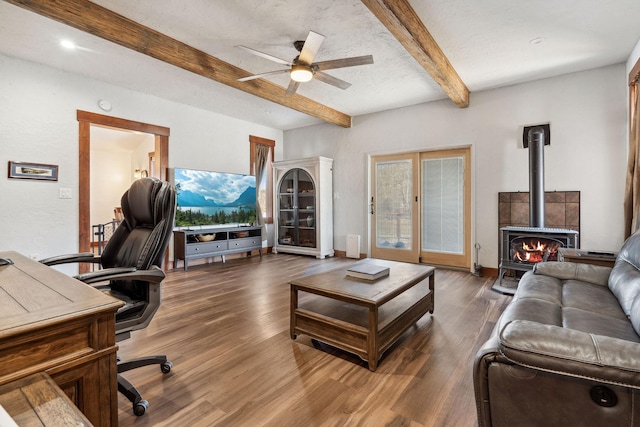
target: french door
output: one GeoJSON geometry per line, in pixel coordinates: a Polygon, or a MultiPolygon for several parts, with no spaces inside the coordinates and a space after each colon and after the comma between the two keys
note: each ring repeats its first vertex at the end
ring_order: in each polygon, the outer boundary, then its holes
{"type": "Polygon", "coordinates": [[[372,237],[371,257],[416,263],[419,261],[418,220],[419,206],[418,202],[419,194],[419,185],[417,169],[420,156],[416,153],[372,157],[371,161],[372,181],[372,194],[370,202],[370,212],[372,216],[372,237]]]}
{"type": "Polygon", "coordinates": [[[470,252],[471,238],[470,227],[471,223],[470,206],[471,201],[470,160],[470,149],[466,148],[425,152],[420,154],[421,192],[421,241],[420,256],[423,263],[470,268],[471,259],[470,252]]]}
{"type": "Polygon", "coordinates": [[[470,223],[471,182],[470,177],[470,148],[462,148],[425,152],[371,157],[371,190],[370,211],[372,215],[371,230],[371,256],[377,258],[469,268],[471,263],[470,244],[471,240],[470,223]]]}

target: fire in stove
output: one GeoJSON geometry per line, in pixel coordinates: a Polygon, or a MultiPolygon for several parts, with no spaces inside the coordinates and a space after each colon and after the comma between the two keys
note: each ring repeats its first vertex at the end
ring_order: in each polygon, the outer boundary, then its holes
{"type": "Polygon", "coordinates": [[[536,263],[550,261],[556,261],[557,259],[558,248],[565,246],[558,240],[542,238],[522,237],[513,240],[511,246],[511,258],[513,262],[536,263]]]}

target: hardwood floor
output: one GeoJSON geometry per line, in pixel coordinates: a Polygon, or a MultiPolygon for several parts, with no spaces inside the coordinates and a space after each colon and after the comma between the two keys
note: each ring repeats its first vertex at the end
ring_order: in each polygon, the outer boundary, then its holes
{"type": "Polygon", "coordinates": [[[467,273],[437,269],[435,277],[435,312],[420,319],[383,357],[376,372],[370,372],[358,357],[321,344],[317,348],[305,335],[293,340],[289,337],[289,278],[329,270],[354,261],[346,258],[317,259],[310,257],[271,253],[262,257],[237,258],[211,264],[189,266],[189,271],[170,270],[163,285],[163,303],[147,329],[134,332],[131,339],[121,342],[119,355],[124,359],[153,354],[167,354],[175,367],[165,376],[157,366],[146,367],[125,373],[151,405],[143,417],[133,415],[130,403],[119,394],[119,426],[472,426],[477,423],[472,382],[472,361],[476,351],[488,336],[495,322],[511,298],[489,290],[493,279],[476,277],[467,273]]]}

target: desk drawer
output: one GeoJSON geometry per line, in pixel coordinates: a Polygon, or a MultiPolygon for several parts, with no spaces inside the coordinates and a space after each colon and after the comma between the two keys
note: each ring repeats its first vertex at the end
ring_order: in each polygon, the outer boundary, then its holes
{"type": "Polygon", "coordinates": [[[226,239],[225,241],[216,241],[210,242],[196,243],[188,244],[186,248],[186,256],[201,254],[214,253],[227,250],[228,246],[226,239]]]}
{"type": "Polygon", "coordinates": [[[54,367],[77,360],[82,357],[92,354],[100,350],[92,345],[91,327],[95,327],[95,323],[83,319],[76,321],[70,321],[40,330],[35,330],[16,336],[9,336],[5,339],[0,340],[0,382],[4,383],[8,380],[14,380],[22,376],[54,367]]]}
{"type": "Polygon", "coordinates": [[[251,237],[247,238],[233,239],[229,240],[229,249],[246,248],[260,248],[262,243],[261,237],[251,237]]]}

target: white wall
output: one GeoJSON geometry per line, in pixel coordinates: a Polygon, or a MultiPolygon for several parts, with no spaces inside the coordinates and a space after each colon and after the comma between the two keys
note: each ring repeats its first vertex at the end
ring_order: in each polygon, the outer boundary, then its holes
{"type": "Polygon", "coordinates": [[[110,223],[114,218],[114,208],[121,205],[121,197],[136,178],[134,171],[138,169],[149,169],[148,153],[155,150],[155,139],[153,135],[112,130],[106,131],[102,128],[91,126],[91,147],[90,151],[91,189],[90,212],[90,221],[91,225],[110,223]]]}
{"type": "Polygon", "coordinates": [[[631,71],[633,67],[640,58],[640,40],[638,40],[638,41],[631,53],[627,61],[626,66],[626,71],[627,77],[631,71]]]}
{"type": "Polygon", "coordinates": [[[131,164],[132,152],[121,150],[116,151],[112,150],[99,150],[91,149],[91,193],[96,197],[91,197],[90,204],[90,221],[92,225],[99,224],[104,224],[113,220],[115,207],[120,206],[120,199],[124,192],[130,187],[132,180],[132,173],[131,164]]]}
{"type": "Polygon", "coordinates": [[[150,176],[149,153],[154,152],[155,148],[155,137],[150,134],[141,134],[136,136],[140,137],[139,143],[133,145],[133,152],[131,158],[131,171],[133,171],[133,179],[136,180],[135,171],[136,170],[146,171],[147,175],[145,176],[150,176]]]}
{"type": "Polygon", "coordinates": [[[85,77],[0,55],[0,251],[15,250],[27,255],[47,256],[78,251],[78,123],[75,116],[78,109],[171,128],[168,165],[249,174],[249,134],[276,140],[276,160],[282,159],[282,131],[213,113],[111,85],[85,77]],[[16,160],[59,165],[59,182],[50,182],[7,179],[7,160],[16,160]],[[97,101],[104,98],[112,103],[113,109],[108,114],[98,109],[97,101]],[[72,188],[73,199],[58,199],[58,188],[72,188]]]}
{"type": "MultiPolygon", "coordinates": [[[[623,240],[622,209],[627,146],[626,135],[627,118],[626,111],[627,98],[624,63],[613,66],[471,94],[469,109],[458,109],[449,99],[357,117],[351,129],[344,129],[322,124],[285,132],[285,160],[321,155],[334,158],[334,244],[336,249],[345,250],[347,233],[368,236],[367,198],[368,194],[367,155],[471,145],[473,158],[473,240],[481,245],[478,262],[483,266],[496,268],[498,264],[498,191],[528,191],[528,151],[522,147],[522,126],[526,125],[551,122],[551,145],[545,148],[546,190],[581,191],[581,247],[606,250],[618,250],[623,240]]],[[[368,239],[361,240],[361,252],[368,253],[368,239]]]]}

